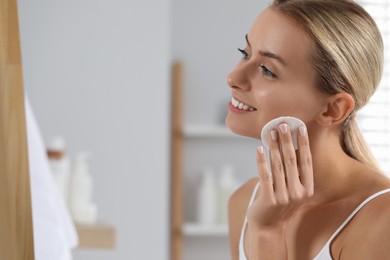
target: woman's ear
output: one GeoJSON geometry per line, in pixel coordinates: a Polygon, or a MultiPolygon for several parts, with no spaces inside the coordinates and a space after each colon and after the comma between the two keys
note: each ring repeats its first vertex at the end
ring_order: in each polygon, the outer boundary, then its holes
{"type": "Polygon", "coordinates": [[[322,126],[327,127],[337,126],[342,124],[352,112],[355,106],[355,102],[352,96],[345,92],[341,92],[343,93],[338,93],[329,97],[325,107],[320,115],[318,116],[316,121],[322,126]]]}

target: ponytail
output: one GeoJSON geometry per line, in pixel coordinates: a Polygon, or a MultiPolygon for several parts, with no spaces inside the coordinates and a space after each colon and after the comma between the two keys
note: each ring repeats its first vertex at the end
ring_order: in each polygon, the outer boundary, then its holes
{"type": "Polygon", "coordinates": [[[341,144],[344,151],[347,154],[351,157],[377,170],[381,171],[378,163],[375,159],[363,137],[356,120],[353,116],[347,123],[344,128],[341,132],[341,144]]]}
{"type": "MultiPolygon", "coordinates": [[[[374,20],[362,7],[353,1],[347,0],[302,0],[298,1],[290,0],[274,0],[273,6],[282,13],[294,19],[312,39],[316,47],[316,51],[313,56],[313,65],[318,74],[318,81],[317,86],[321,92],[331,95],[344,92],[349,94],[354,98],[355,104],[354,110],[357,111],[367,103],[379,84],[383,72],[384,54],[383,41],[379,30],[374,20]]],[[[344,152],[353,158],[371,167],[380,171],[380,168],[366,144],[353,113],[344,123],[340,130],[340,142],[344,152]]]]}

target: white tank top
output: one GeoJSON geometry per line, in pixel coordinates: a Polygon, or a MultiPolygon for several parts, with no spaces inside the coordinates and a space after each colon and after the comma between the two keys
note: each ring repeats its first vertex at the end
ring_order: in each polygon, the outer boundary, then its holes
{"type": "MultiPolygon", "coordinates": [[[[378,192],[372,195],[361,203],[350,215],[344,222],[333,234],[329,239],[324,246],[320,251],[314,258],[314,260],[332,260],[330,249],[330,246],[333,240],[338,234],[348,223],[358,212],[362,207],[375,198],[385,193],[390,192],[390,188],[378,192]]],[[[239,260],[247,260],[244,248],[244,241],[247,223],[247,217],[245,217],[244,223],[242,229],[239,244],[239,260]]],[[[248,207],[252,204],[256,196],[257,191],[259,187],[259,183],[257,183],[252,194],[248,207]]]]}

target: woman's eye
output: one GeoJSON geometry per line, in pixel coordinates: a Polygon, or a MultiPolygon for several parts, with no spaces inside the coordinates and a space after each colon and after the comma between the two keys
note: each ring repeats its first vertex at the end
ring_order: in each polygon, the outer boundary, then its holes
{"type": "Polygon", "coordinates": [[[275,74],[264,65],[263,66],[262,64],[258,66],[262,69],[262,72],[264,76],[272,78],[272,79],[277,78],[276,74],[275,74]]]}
{"type": "Polygon", "coordinates": [[[249,59],[249,55],[248,54],[245,50],[238,48],[238,50],[242,55],[242,59],[249,59]]]}

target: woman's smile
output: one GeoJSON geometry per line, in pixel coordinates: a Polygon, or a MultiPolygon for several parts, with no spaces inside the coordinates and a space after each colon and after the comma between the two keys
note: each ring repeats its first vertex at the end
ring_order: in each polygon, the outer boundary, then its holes
{"type": "Polygon", "coordinates": [[[229,110],[233,112],[237,112],[241,113],[246,112],[252,112],[256,110],[257,109],[249,105],[244,103],[244,102],[238,100],[233,97],[232,97],[231,101],[229,104],[229,110]]]}

